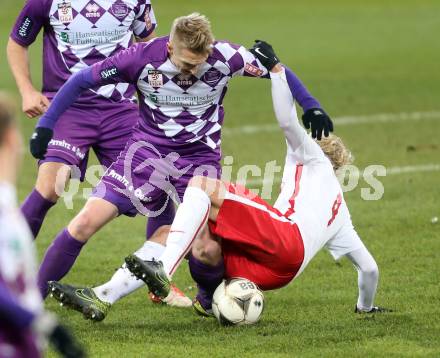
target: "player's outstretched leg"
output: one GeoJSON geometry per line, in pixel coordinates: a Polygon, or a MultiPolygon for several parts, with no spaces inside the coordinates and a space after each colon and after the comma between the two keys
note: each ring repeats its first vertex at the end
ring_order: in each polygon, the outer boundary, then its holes
{"type": "MultiPolygon", "coordinates": [[[[124,263],[113,275],[109,281],[99,286],[93,288],[94,293],[103,301],[113,304],[138,289],[144,286],[144,282],[136,278],[127,268],[124,263]]],[[[154,233],[151,239],[145,242],[141,248],[134,253],[135,255],[143,260],[151,260],[160,256],[166,247],[160,243],[165,241],[169,230],[169,226],[163,226],[154,233]]],[[[191,299],[175,286],[171,285],[170,290],[170,294],[165,302],[153,295],[157,303],[165,303],[170,306],[184,308],[191,307],[191,299]]]]}
{"type": "Polygon", "coordinates": [[[84,318],[96,321],[102,321],[106,316],[110,309],[111,305],[99,299],[94,292],[92,288],[84,287],[75,287],[54,281],[48,283],[50,295],[60,302],[60,304],[77,311],[83,314],[84,318]]]}
{"type": "Polygon", "coordinates": [[[50,281],[59,281],[68,273],[75,262],[80,253],[82,248],[89,238],[103,226],[117,216],[118,210],[116,206],[106,200],[95,198],[91,198],[87,202],[83,209],[70,223],[67,228],[63,229],[48,248],[39,269],[38,276],[38,285],[42,296],[45,298],[48,292],[46,284],[50,281]]]}
{"type": "Polygon", "coordinates": [[[150,291],[155,295],[162,298],[166,298],[170,292],[170,287],[171,283],[164,269],[161,261],[152,260],[150,261],[145,261],[133,254],[125,258],[125,262],[129,270],[139,279],[146,283],[150,291]]]}
{"type": "Polygon", "coordinates": [[[21,205],[21,211],[26,220],[33,235],[34,239],[37,237],[43,222],[48,212],[56,203],[59,198],[57,192],[62,192],[70,176],[70,167],[62,163],[46,162],[41,164],[38,171],[38,176],[36,186],[21,205]]]}

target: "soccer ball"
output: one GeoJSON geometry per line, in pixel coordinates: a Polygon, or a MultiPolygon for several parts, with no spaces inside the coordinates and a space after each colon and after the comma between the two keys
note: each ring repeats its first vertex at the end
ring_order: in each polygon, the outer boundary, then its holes
{"type": "Polygon", "coordinates": [[[215,316],[222,325],[237,325],[254,324],[258,322],[263,311],[264,305],[264,298],[263,294],[256,284],[244,278],[232,278],[221,283],[214,292],[213,298],[212,309],[215,316]]]}

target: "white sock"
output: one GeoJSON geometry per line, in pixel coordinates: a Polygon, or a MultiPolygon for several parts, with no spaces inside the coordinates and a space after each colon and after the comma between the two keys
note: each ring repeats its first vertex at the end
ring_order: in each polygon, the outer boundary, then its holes
{"type": "Polygon", "coordinates": [[[358,272],[358,280],[359,294],[357,304],[357,309],[364,311],[369,311],[373,307],[374,299],[376,292],[379,274],[377,265],[374,259],[367,249],[364,247],[345,255],[351,260],[358,272]]]}
{"type": "MultiPolygon", "coordinates": [[[[93,288],[93,290],[99,299],[108,303],[113,304],[121,298],[133,292],[143,286],[144,282],[136,278],[127,268],[125,262],[122,267],[119,268],[108,282],[100,286],[93,288]]],[[[155,242],[146,241],[142,247],[137,252],[136,250],[135,255],[144,260],[152,260],[153,258],[158,259],[166,248],[162,245],[155,242]]]]}
{"type": "Polygon", "coordinates": [[[166,273],[171,277],[190,248],[192,243],[201,230],[202,230],[208,219],[211,204],[209,196],[201,189],[193,187],[188,187],[185,192],[182,202],[178,208],[168,236],[165,251],[159,259],[163,262],[166,273]]]}

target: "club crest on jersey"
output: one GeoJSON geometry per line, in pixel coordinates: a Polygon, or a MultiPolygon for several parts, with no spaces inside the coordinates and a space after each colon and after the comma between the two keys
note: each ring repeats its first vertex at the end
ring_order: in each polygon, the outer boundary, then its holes
{"type": "Polygon", "coordinates": [[[112,4],[110,12],[117,18],[122,19],[126,17],[129,11],[128,6],[124,3],[123,2],[118,0],[118,1],[113,4],[112,4]]]}
{"type": "Polygon", "coordinates": [[[149,85],[155,88],[163,86],[163,74],[158,70],[148,70],[148,75],[147,77],[149,85]]]}
{"type": "Polygon", "coordinates": [[[101,16],[100,9],[99,5],[93,2],[90,2],[85,8],[86,12],[85,13],[85,17],[88,18],[98,18],[101,16]]]}
{"type": "Polygon", "coordinates": [[[261,77],[259,76],[263,75],[263,70],[262,70],[256,66],[253,65],[249,63],[246,63],[244,69],[245,72],[251,75],[257,77],[261,77]]]}
{"type": "Polygon", "coordinates": [[[72,7],[70,2],[63,2],[59,4],[58,5],[58,17],[60,22],[65,23],[69,23],[73,21],[73,14],[72,7]]]}
{"type": "Polygon", "coordinates": [[[203,81],[212,86],[215,86],[220,80],[222,76],[222,73],[216,69],[214,68],[210,68],[203,76],[203,81]]]}

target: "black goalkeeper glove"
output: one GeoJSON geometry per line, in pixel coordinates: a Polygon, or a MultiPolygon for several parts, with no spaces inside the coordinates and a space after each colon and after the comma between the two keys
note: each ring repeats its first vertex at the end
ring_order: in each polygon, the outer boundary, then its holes
{"type": "Polygon", "coordinates": [[[83,358],[87,356],[83,348],[70,332],[67,328],[58,323],[55,315],[46,311],[36,317],[32,323],[32,329],[43,343],[49,341],[62,357],[67,358],[83,358]]]}
{"type": "Polygon", "coordinates": [[[47,151],[48,144],[53,136],[53,130],[49,128],[41,127],[37,127],[31,137],[30,142],[30,151],[33,157],[37,159],[43,159],[47,151]]]}
{"type": "Polygon", "coordinates": [[[307,130],[311,128],[312,138],[316,138],[321,141],[323,131],[325,137],[328,137],[330,132],[333,132],[333,123],[329,116],[320,108],[313,108],[308,110],[303,114],[302,119],[304,125],[307,130]]]}
{"type": "Polygon", "coordinates": [[[259,40],[255,40],[255,44],[253,46],[249,51],[259,60],[268,71],[271,71],[275,65],[281,62],[276,55],[271,45],[264,41],[259,40]]]}

